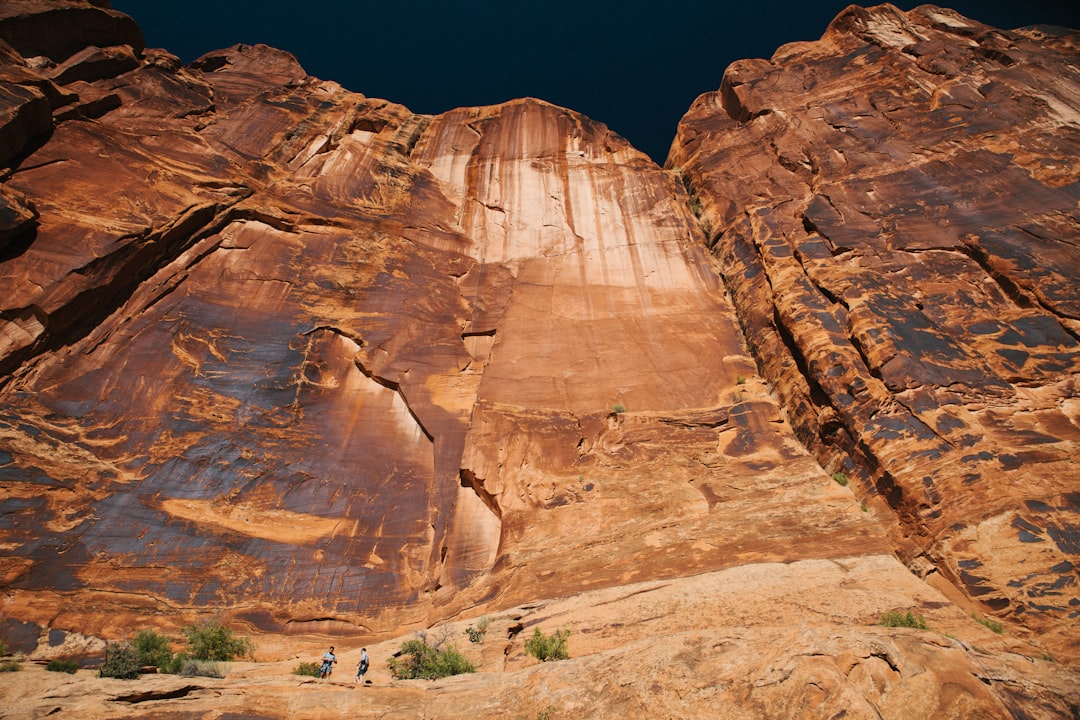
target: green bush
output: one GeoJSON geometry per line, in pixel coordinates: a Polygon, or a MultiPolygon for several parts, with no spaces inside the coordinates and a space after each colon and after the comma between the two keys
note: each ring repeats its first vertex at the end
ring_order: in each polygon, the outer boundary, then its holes
{"type": "Polygon", "coordinates": [[[988,618],[981,617],[974,613],[972,613],[972,617],[979,623],[993,632],[998,634],[1002,634],[1004,630],[1004,626],[1001,622],[988,618]]]}
{"type": "Polygon", "coordinates": [[[188,652],[193,659],[207,661],[231,661],[238,657],[252,657],[254,653],[254,645],[250,639],[234,637],[233,632],[216,621],[202,621],[194,625],[186,627],[182,630],[188,645],[188,652]]]}
{"type": "Polygon", "coordinates": [[[77,661],[68,659],[54,659],[49,661],[46,667],[46,671],[57,672],[64,672],[70,674],[74,674],[79,668],[79,664],[77,661]]]}
{"type": "Polygon", "coordinates": [[[626,412],[626,406],[620,403],[613,406],[612,412],[617,414],[621,414],[626,412]]]}
{"type": "Polygon", "coordinates": [[[162,665],[158,666],[161,673],[170,674],[179,674],[181,669],[190,656],[185,652],[179,652],[174,654],[162,665]]]}
{"type": "Polygon", "coordinates": [[[140,666],[154,666],[163,672],[168,672],[174,664],[174,656],[170,646],[170,642],[168,638],[150,629],[143,629],[138,632],[132,642],[132,646],[136,654],[136,660],[140,666]]]}
{"type": "MultiPolygon", "coordinates": [[[[21,670],[21,664],[22,658],[21,654],[16,654],[15,657],[0,661],[0,672],[15,672],[21,670]]],[[[8,646],[6,642],[0,641],[0,656],[8,654],[8,646]]]]}
{"type": "Polygon", "coordinates": [[[319,676],[319,663],[311,662],[301,662],[294,672],[293,674],[301,676],[308,676],[318,678],[319,676]]]}
{"type": "Polygon", "coordinates": [[[399,652],[389,663],[391,671],[397,679],[435,679],[455,675],[475,672],[476,668],[453,646],[442,649],[431,646],[423,639],[416,639],[403,642],[399,652]]]}
{"type": "Polygon", "coordinates": [[[848,482],[848,478],[845,472],[833,472],[831,478],[841,486],[847,486],[848,482]]]}
{"type": "Polygon", "coordinates": [[[568,658],[567,640],[570,634],[568,629],[560,630],[549,636],[545,635],[540,629],[536,628],[532,637],[525,642],[525,650],[531,655],[544,662],[548,661],[563,660],[568,658]]]}
{"type": "Polygon", "coordinates": [[[107,678],[132,679],[139,676],[139,666],[134,649],[127,643],[107,643],[105,650],[105,658],[99,670],[98,677],[107,678]]]}
{"type": "Polygon", "coordinates": [[[882,615],[878,624],[887,627],[904,627],[925,630],[929,628],[922,617],[911,612],[903,613],[896,611],[890,611],[882,615]]]}

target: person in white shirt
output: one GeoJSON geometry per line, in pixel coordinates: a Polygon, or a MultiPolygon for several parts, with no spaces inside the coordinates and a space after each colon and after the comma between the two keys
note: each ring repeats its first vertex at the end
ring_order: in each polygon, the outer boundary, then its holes
{"type": "Polygon", "coordinates": [[[361,655],[357,667],[357,672],[355,682],[362,683],[364,682],[364,678],[369,666],[369,657],[366,648],[362,648],[361,655]]]}

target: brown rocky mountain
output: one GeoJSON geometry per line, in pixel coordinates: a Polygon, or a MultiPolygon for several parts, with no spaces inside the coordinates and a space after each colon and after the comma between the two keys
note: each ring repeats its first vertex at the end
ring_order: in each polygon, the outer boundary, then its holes
{"type": "Polygon", "coordinates": [[[395,717],[1056,718],[1080,716],[1080,571],[1080,229],[1080,33],[1058,29],[996,30],[938,7],[846,9],[818,42],[785,45],[770,59],[738,62],[684,116],[664,170],[597,121],[532,98],[427,117],[307,75],[292,55],[264,46],[232,46],[185,67],[167,51],[145,49],[136,23],[99,0],[7,0],[0,8],[0,527],[3,639],[37,659],[91,653],[146,626],[168,634],[201,617],[218,617],[255,639],[261,663],[237,665],[225,680],[163,676],[130,683],[32,670],[0,678],[11,716],[158,717],[395,717]],[[384,661],[414,630],[454,637],[481,672],[432,683],[390,680],[384,661]],[[350,664],[363,644],[374,654],[373,688],[297,681],[290,670],[330,641],[350,664]],[[522,648],[532,629],[570,629],[570,661],[538,664],[522,648]],[[922,614],[930,630],[881,627],[878,618],[891,611],[922,614]],[[470,643],[461,631],[485,615],[492,622],[484,643],[470,643]]]}

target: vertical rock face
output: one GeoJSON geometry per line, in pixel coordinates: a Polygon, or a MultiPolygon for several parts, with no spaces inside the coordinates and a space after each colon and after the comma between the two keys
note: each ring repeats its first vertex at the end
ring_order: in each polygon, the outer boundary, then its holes
{"type": "Polygon", "coordinates": [[[799,436],[827,468],[845,472],[856,481],[858,495],[895,514],[894,543],[902,560],[935,570],[985,608],[1075,648],[1077,529],[1080,471],[1075,461],[1080,435],[1077,389],[1080,349],[1080,183],[1080,83],[1076,33],[1045,29],[1002,32],[930,5],[907,13],[883,6],[871,9],[850,8],[837,18],[819,43],[785,45],[770,61],[743,61],[730,67],[719,91],[700,97],[683,120],[669,159],[691,188],[754,355],[786,405],[799,436]]]}
{"type": "MultiPolygon", "coordinates": [[[[796,705],[815,718],[851,711],[895,717],[919,697],[918,717],[1050,716],[1078,703],[1070,670],[1041,666],[1021,683],[1011,654],[1075,659],[1077,431],[1076,152],[1063,150],[1077,132],[1074,35],[1002,34],[940,9],[845,11],[819,43],[785,47],[771,60],[733,65],[720,91],[699,99],[683,121],[665,172],[600,123],[532,98],[427,117],[308,76],[292,56],[265,46],[234,46],[184,66],[163,50],[147,50],[127,19],[95,3],[26,1],[0,13],[0,292],[0,562],[5,615],[32,637],[38,627],[115,639],[147,624],[169,630],[211,613],[245,625],[272,646],[283,635],[383,641],[443,621],[518,608],[498,669],[514,669],[518,620],[571,625],[587,660],[551,687],[575,687],[585,716],[649,708],[694,717],[711,710],[770,717],[796,705]],[[916,609],[962,642],[874,627],[881,612],[916,609]],[[674,670],[656,681],[639,678],[638,650],[647,647],[674,670]],[[970,620],[974,608],[1008,619],[1017,634],[1001,639],[970,620]],[[81,48],[67,45],[78,26],[97,28],[81,48]],[[619,668],[621,690],[609,692],[609,667],[619,668]]],[[[502,679],[458,695],[465,707],[486,695],[507,715],[528,701],[502,679]]]]}
{"type": "Polygon", "coordinates": [[[728,555],[700,542],[725,531],[724,513],[746,513],[760,502],[726,486],[726,477],[755,473],[814,499],[777,538],[762,545],[753,527],[727,532],[747,555],[770,559],[830,556],[837,548],[802,541],[846,529],[886,553],[882,535],[840,501],[844,497],[782,427],[779,410],[760,384],[676,181],[600,124],[534,99],[426,118],[306,77],[292,58],[267,47],[239,47],[200,59],[190,71],[152,63],[111,82],[123,104],[94,122],[66,121],[18,167],[7,186],[33,199],[41,213],[31,243],[3,265],[10,326],[31,317],[33,333],[13,331],[7,362],[22,361],[5,394],[6,476],[24,502],[8,532],[21,549],[7,573],[31,605],[42,605],[37,590],[122,593],[116,615],[88,601],[51,609],[75,624],[124,623],[123,606],[242,607],[267,630],[326,627],[326,618],[376,628],[483,599],[505,603],[533,598],[538,578],[553,593],[729,566],[728,555]]]}

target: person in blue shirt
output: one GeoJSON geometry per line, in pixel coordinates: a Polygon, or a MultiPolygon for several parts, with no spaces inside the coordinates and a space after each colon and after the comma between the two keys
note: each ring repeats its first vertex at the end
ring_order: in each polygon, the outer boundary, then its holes
{"type": "Polygon", "coordinates": [[[321,679],[328,678],[331,674],[333,669],[333,665],[337,663],[337,659],[334,653],[334,646],[330,646],[329,650],[322,655],[322,663],[319,669],[319,678],[321,679]]]}

